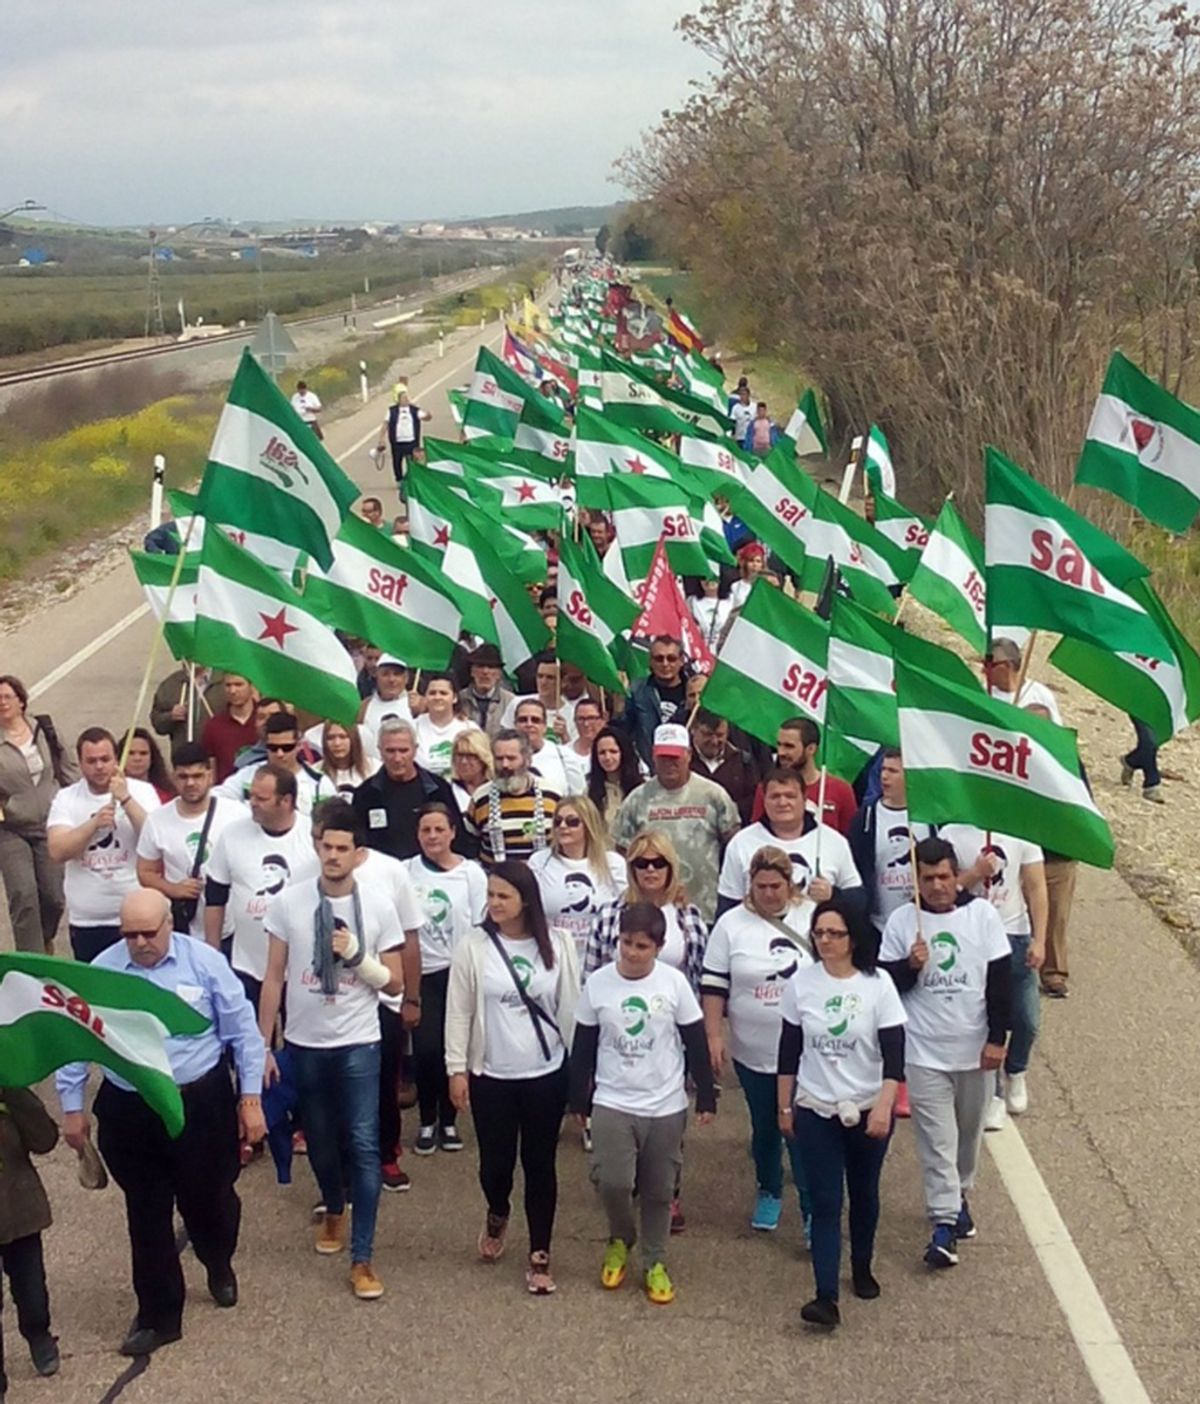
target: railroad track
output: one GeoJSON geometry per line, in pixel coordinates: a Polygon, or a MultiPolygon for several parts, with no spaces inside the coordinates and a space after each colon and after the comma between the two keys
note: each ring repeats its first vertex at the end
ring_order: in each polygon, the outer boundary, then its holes
{"type": "MultiPolygon", "coordinates": [[[[8,373],[0,373],[0,388],[50,379],[59,376],[179,353],[205,346],[250,339],[256,334],[257,326],[248,326],[192,340],[173,342],[54,362],[41,366],[8,373]]],[[[494,270],[488,269],[464,278],[451,275],[441,287],[432,286],[422,296],[427,298],[431,292],[443,294],[462,290],[492,275],[494,270]]],[[[349,309],[344,313],[324,313],[287,320],[281,324],[289,328],[336,320],[340,316],[350,316],[349,309]]],[[[367,314],[395,305],[395,297],[356,308],[356,314],[367,314]]],[[[420,303],[421,297],[411,297],[405,303],[420,303]]]]}

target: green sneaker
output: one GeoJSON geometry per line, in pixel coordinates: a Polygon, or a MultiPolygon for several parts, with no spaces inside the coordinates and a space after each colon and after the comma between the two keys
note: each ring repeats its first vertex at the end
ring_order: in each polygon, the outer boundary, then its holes
{"type": "Polygon", "coordinates": [[[627,1272],[629,1249],[623,1240],[613,1238],[608,1241],[602,1265],[601,1282],[604,1288],[612,1290],[619,1288],[625,1279],[627,1272]]]}
{"type": "Polygon", "coordinates": [[[645,1273],[645,1288],[648,1299],[654,1304],[669,1304],[674,1300],[675,1290],[663,1263],[656,1263],[645,1273]]]}

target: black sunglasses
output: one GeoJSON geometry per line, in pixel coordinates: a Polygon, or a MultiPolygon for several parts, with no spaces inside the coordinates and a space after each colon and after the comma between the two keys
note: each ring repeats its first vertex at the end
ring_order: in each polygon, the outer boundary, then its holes
{"type": "Polygon", "coordinates": [[[632,861],[631,866],[637,872],[649,871],[659,871],[669,869],[670,865],[667,859],[660,856],[638,857],[632,861]]]}

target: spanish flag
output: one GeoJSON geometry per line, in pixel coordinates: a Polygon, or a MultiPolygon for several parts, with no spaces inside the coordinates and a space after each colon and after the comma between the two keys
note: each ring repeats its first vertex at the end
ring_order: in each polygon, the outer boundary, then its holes
{"type": "Polygon", "coordinates": [[[705,344],[696,330],[678,310],[672,307],[666,320],[665,326],[668,337],[685,351],[700,353],[705,349],[705,344]]]}

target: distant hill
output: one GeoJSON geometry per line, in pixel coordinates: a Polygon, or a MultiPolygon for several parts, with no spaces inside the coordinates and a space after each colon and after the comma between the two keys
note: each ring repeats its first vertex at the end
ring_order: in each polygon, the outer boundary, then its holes
{"type": "Polygon", "coordinates": [[[447,221],[448,227],[475,226],[504,226],[522,229],[539,229],[568,236],[597,230],[603,224],[610,223],[623,206],[621,202],[607,205],[563,207],[511,214],[485,216],[447,221]]]}

